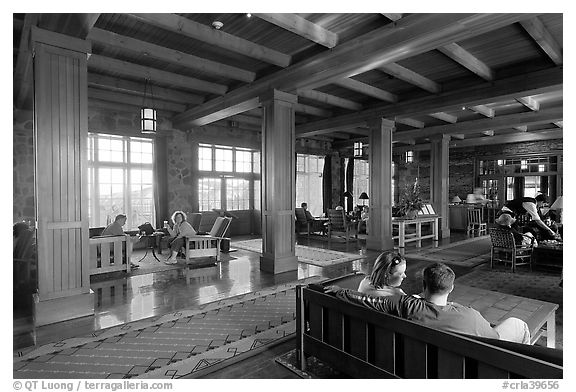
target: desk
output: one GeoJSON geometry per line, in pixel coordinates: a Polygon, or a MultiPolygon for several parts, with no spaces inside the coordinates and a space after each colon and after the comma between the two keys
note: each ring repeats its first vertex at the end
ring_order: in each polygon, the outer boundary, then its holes
{"type": "Polygon", "coordinates": [[[484,318],[494,325],[498,324],[508,317],[515,317],[521,319],[527,323],[531,334],[531,344],[534,344],[542,335],[546,334],[547,347],[555,348],[555,314],[556,310],[559,306],[556,304],[542,301],[468,286],[464,285],[455,284],[454,289],[449,296],[449,301],[456,302],[473,308],[480,312],[484,318]]]}
{"type": "Polygon", "coordinates": [[[430,215],[426,216],[420,216],[413,219],[409,219],[401,217],[396,217],[392,218],[392,225],[398,225],[398,236],[394,236],[393,239],[398,239],[400,248],[403,248],[407,242],[416,241],[416,246],[421,248],[421,240],[431,238],[435,241],[438,241],[438,215],[430,215]],[[422,237],[421,228],[422,223],[430,223],[432,227],[432,234],[423,236],[422,237]],[[405,233],[406,227],[412,224],[416,225],[416,233],[408,234],[405,233]]]}

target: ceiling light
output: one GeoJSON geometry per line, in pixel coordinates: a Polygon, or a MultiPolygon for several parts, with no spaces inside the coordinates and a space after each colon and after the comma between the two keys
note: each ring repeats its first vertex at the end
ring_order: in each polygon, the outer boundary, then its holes
{"type": "Polygon", "coordinates": [[[213,28],[217,30],[219,30],[223,27],[223,23],[219,21],[213,21],[212,24],[213,28]]]}

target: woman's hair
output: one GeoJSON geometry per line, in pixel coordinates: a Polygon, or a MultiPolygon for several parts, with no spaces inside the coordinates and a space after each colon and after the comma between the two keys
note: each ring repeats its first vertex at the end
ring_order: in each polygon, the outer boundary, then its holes
{"type": "Polygon", "coordinates": [[[183,211],[178,210],[174,212],[171,217],[172,222],[175,223],[175,219],[178,214],[180,214],[182,216],[182,220],[183,222],[187,220],[187,216],[186,215],[183,211]]]}
{"type": "Polygon", "coordinates": [[[388,277],[399,264],[406,262],[405,258],[396,252],[390,251],[389,252],[385,252],[379,255],[375,262],[371,273],[369,277],[372,284],[377,288],[381,288],[388,285],[388,277]]]}

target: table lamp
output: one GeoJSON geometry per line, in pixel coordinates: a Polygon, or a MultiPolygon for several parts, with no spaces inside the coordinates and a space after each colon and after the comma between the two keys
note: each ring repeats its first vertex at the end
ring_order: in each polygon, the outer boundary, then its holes
{"type": "Polygon", "coordinates": [[[458,195],[457,195],[452,199],[452,203],[457,204],[461,203],[462,201],[461,197],[460,199],[458,195]]]}
{"type": "Polygon", "coordinates": [[[563,201],[563,196],[559,196],[550,207],[549,209],[551,210],[555,210],[557,211],[558,219],[558,223],[562,223],[562,219],[563,201]]]}

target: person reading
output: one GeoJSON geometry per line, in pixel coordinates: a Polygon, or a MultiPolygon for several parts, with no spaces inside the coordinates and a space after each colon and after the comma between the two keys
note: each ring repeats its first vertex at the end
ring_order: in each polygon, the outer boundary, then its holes
{"type": "Polygon", "coordinates": [[[448,296],[454,287],[455,274],[451,268],[442,263],[435,263],[426,267],[423,272],[423,292],[419,295],[400,295],[381,297],[372,296],[336,286],[325,286],[324,293],[332,293],[342,300],[413,321],[436,329],[482,337],[498,339],[526,344],[530,344],[530,334],[527,324],[522,320],[512,317],[493,327],[479,312],[471,307],[448,301],[448,296]]]}

